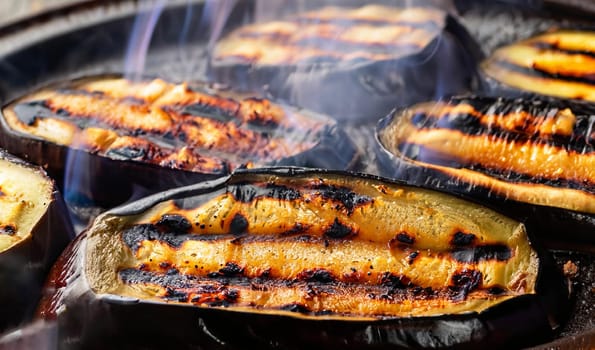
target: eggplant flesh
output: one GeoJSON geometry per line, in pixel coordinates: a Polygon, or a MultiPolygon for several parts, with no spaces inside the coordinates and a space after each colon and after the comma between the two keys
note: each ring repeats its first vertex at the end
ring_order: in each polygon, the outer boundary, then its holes
{"type": "Polygon", "coordinates": [[[226,174],[238,167],[254,167],[279,164],[338,168],[349,168],[357,157],[354,147],[337,127],[335,122],[321,115],[228,90],[217,89],[205,84],[175,84],[159,79],[134,82],[122,78],[101,76],[81,79],[48,87],[17,100],[3,109],[1,144],[12,152],[47,167],[52,175],[76,188],[74,192],[103,206],[112,206],[131,196],[132,184],[153,192],[226,174]],[[337,152],[328,145],[340,145],[342,152],[337,152]],[[67,162],[76,171],[69,171],[67,162]]]}
{"type": "Polygon", "coordinates": [[[593,44],[595,40],[595,32],[591,29],[579,29],[566,28],[552,30],[498,49],[481,64],[481,71],[488,89],[497,92],[504,92],[508,95],[523,93],[586,101],[595,102],[595,81],[593,77],[593,67],[595,67],[595,48],[593,44]]]}
{"type": "Polygon", "coordinates": [[[239,171],[232,176],[164,192],[102,214],[60,260],[52,272],[50,292],[38,308],[41,318],[58,320],[70,339],[91,343],[104,338],[123,339],[124,334],[150,332],[169,335],[168,341],[191,346],[210,339],[222,344],[291,348],[304,346],[356,348],[366,346],[431,347],[516,344],[526,344],[526,334],[536,334],[535,343],[551,335],[560,314],[555,309],[565,302],[563,283],[532,246],[523,224],[476,204],[444,194],[408,186],[375,177],[326,171],[281,168],[239,171]],[[99,315],[114,322],[98,327],[91,321],[99,315]],[[287,333],[296,327],[306,334],[298,341],[287,333]],[[525,317],[529,320],[512,327],[502,319],[516,322],[525,317]],[[159,322],[144,321],[162,312],[159,322]]]}
{"type": "Polygon", "coordinates": [[[31,318],[41,295],[41,290],[46,274],[62,250],[67,244],[72,236],[72,231],[63,202],[52,181],[42,170],[6,153],[4,150],[0,150],[0,279],[2,286],[0,293],[0,308],[3,310],[0,317],[0,331],[15,327],[31,318]]]}
{"type": "Polygon", "coordinates": [[[359,124],[376,121],[396,106],[402,106],[432,98],[468,91],[476,78],[476,63],[481,57],[480,51],[466,30],[444,11],[430,7],[416,7],[402,8],[378,5],[368,5],[357,8],[343,7],[326,7],[308,12],[299,13],[287,18],[242,26],[219,40],[210,59],[210,71],[213,79],[248,91],[261,91],[303,107],[327,114],[338,120],[359,124]]]}
{"type": "Polygon", "coordinates": [[[593,233],[595,213],[595,161],[593,144],[593,118],[585,106],[562,101],[510,99],[471,96],[453,98],[445,102],[427,102],[393,113],[378,124],[377,133],[382,165],[386,171],[411,183],[423,183],[446,190],[472,196],[480,200],[494,203],[507,212],[528,217],[559,241],[587,243],[592,247],[595,240],[593,233]]]}

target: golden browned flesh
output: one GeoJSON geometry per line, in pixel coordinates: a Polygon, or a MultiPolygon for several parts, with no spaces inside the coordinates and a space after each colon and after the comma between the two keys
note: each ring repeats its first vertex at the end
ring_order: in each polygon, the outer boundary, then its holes
{"type": "Polygon", "coordinates": [[[169,168],[208,173],[226,172],[241,165],[250,166],[265,164],[296,155],[312,148],[319,142],[320,135],[327,123],[323,118],[307,116],[296,109],[275,104],[268,100],[234,95],[229,92],[213,90],[206,86],[192,88],[186,83],[174,84],[158,79],[150,81],[134,82],[119,78],[98,78],[79,81],[65,87],[44,90],[26,97],[5,108],[3,112],[9,126],[16,132],[114,159],[149,163],[169,168]]]}

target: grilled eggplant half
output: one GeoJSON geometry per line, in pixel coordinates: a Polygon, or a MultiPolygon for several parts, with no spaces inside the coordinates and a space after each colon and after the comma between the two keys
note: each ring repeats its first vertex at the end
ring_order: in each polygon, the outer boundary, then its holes
{"type": "Polygon", "coordinates": [[[594,250],[595,245],[595,141],[593,113],[581,105],[549,101],[479,97],[459,97],[448,101],[423,103],[394,113],[378,124],[377,134],[382,162],[389,173],[413,183],[421,183],[446,190],[472,195],[481,200],[492,201],[509,213],[526,217],[540,227],[540,237],[565,245],[574,243],[582,249],[594,250]]]}
{"type": "Polygon", "coordinates": [[[83,344],[101,342],[152,342],[162,338],[170,345],[189,347],[212,341],[238,347],[321,348],[401,347],[406,348],[524,345],[548,338],[557,322],[566,299],[564,283],[532,245],[523,224],[484,207],[449,195],[392,182],[376,177],[310,169],[278,168],[240,171],[230,176],[158,194],[102,214],[53,269],[49,293],[40,306],[40,317],[57,320],[71,343],[76,339],[83,344]],[[106,324],[97,324],[96,319],[111,320],[106,324]]]}
{"type": "Polygon", "coordinates": [[[41,289],[47,273],[57,257],[73,236],[67,213],[60,195],[57,191],[52,180],[48,178],[44,171],[0,150],[0,281],[2,285],[0,289],[0,331],[16,326],[31,318],[41,295],[41,289]]]}
{"type": "Polygon", "coordinates": [[[217,90],[206,85],[173,84],[159,79],[137,82],[111,77],[98,77],[40,90],[15,102],[3,109],[1,144],[12,152],[47,167],[50,173],[60,179],[64,176],[67,183],[85,198],[110,205],[121,202],[129,197],[133,184],[154,191],[190,183],[225,174],[236,168],[279,164],[337,168],[348,168],[357,154],[349,140],[338,130],[334,121],[319,115],[262,99],[237,95],[230,91],[217,90]],[[64,174],[67,161],[71,168],[64,174]]]}
{"type": "Polygon", "coordinates": [[[481,56],[480,51],[463,27],[444,11],[429,7],[415,7],[401,8],[378,5],[367,5],[359,8],[327,7],[297,14],[284,19],[247,25],[239,28],[221,39],[215,46],[211,59],[211,71],[215,80],[245,89],[266,92],[300,106],[328,114],[337,119],[358,123],[376,121],[397,105],[401,106],[435,97],[466,91],[474,79],[476,62],[481,56]]]}
{"type": "Polygon", "coordinates": [[[498,49],[487,59],[482,63],[481,68],[489,89],[511,95],[520,93],[544,95],[567,99],[574,99],[595,102],[595,79],[593,74],[595,67],[595,30],[581,29],[556,29],[498,49]]]}

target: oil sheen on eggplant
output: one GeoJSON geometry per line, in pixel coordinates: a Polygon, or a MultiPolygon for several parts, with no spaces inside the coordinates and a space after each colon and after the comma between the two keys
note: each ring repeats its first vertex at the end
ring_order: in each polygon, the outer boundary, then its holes
{"type": "Polygon", "coordinates": [[[559,240],[571,242],[575,239],[593,246],[595,239],[595,155],[592,113],[584,105],[542,100],[504,99],[484,97],[461,97],[442,102],[427,102],[396,112],[379,123],[377,132],[384,163],[401,176],[414,183],[425,183],[437,187],[474,196],[480,199],[502,199],[511,201],[501,206],[517,209],[513,202],[524,203],[520,211],[539,220],[547,231],[553,231],[559,240]]]}
{"type": "Polygon", "coordinates": [[[30,319],[39,300],[44,279],[51,266],[72,237],[72,232],[64,204],[51,179],[39,168],[32,166],[0,149],[0,281],[3,285],[0,289],[0,331],[16,326],[30,319]]]}
{"type": "MultiPolygon", "coordinates": [[[[76,328],[76,334],[87,334],[84,327],[103,312],[111,322],[105,331],[112,337],[142,338],[142,332],[184,334],[183,340],[168,339],[187,346],[209,339],[232,345],[290,348],[307,346],[352,348],[394,346],[401,347],[490,346],[537,343],[550,335],[560,320],[556,308],[564,305],[564,286],[547,261],[533,248],[523,224],[476,204],[445,194],[391,182],[376,177],[326,171],[281,168],[240,171],[234,175],[156,195],[101,215],[53,269],[49,290],[57,290],[42,302],[39,314],[44,318],[57,318],[65,327],[76,328]],[[297,339],[289,334],[294,326],[306,335],[297,339]],[[161,320],[153,327],[143,319],[156,317],[161,320]],[[201,319],[187,324],[181,320],[201,319]]],[[[78,338],[82,343],[106,338],[94,322],[90,339],[78,338]]]]}
{"type": "Polygon", "coordinates": [[[0,141],[10,151],[23,156],[38,164],[46,165],[53,175],[61,179],[68,156],[78,160],[80,171],[88,171],[89,185],[80,192],[91,191],[91,200],[106,195],[104,188],[109,187],[113,196],[127,192],[126,181],[156,190],[192,183],[206,178],[228,173],[235,168],[280,164],[336,168],[348,168],[355,157],[355,150],[333,121],[323,116],[263,99],[235,93],[229,90],[219,90],[204,84],[191,85],[187,83],[175,84],[159,79],[135,82],[115,77],[93,77],[47,88],[24,97],[4,108],[0,141]]]}
{"type": "Polygon", "coordinates": [[[595,70],[595,32],[591,29],[568,29],[556,29],[498,49],[487,59],[481,64],[482,72],[487,77],[488,87],[497,91],[514,90],[561,98],[583,100],[595,103],[595,78],[593,74],[595,70]]]}
{"type": "Polygon", "coordinates": [[[215,80],[248,90],[262,90],[297,105],[327,114],[337,119],[356,123],[375,121],[395,107],[468,90],[474,78],[476,61],[482,55],[473,40],[457,22],[444,11],[430,7],[412,7],[402,8],[373,4],[357,8],[345,7],[325,7],[266,22],[258,22],[241,27],[221,39],[216,45],[211,58],[211,72],[215,80]]]}

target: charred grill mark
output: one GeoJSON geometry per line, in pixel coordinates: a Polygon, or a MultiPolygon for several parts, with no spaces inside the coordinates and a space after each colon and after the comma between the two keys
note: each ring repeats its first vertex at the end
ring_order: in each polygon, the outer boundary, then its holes
{"type": "Polygon", "coordinates": [[[284,232],[280,233],[280,236],[288,236],[295,235],[307,232],[309,230],[310,226],[311,225],[300,223],[295,223],[293,227],[288,230],[284,232]]]}
{"type": "Polygon", "coordinates": [[[591,57],[595,59],[595,52],[586,50],[582,50],[563,48],[558,41],[553,42],[541,41],[536,41],[530,44],[530,45],[536,48],[543,50],[554,51],[562,53],[569,55],[582,55],[591,57]]]}
{"type": "MultiPolygon", "coordinates": [[[[435,299],[451,300],[456,302],[466,299],[471,292],[484,290],[484,293],[494,296],[506,294],[506,290],[498,286],[489,286],[483,289],[481,272],[470,269],[463,269],[453,275],[450,287],[442,289],[413,285],[407,277],[386,272],[380,276],[378,285],[345,283],[331,279],[324,273],[320,276],[316,276],[318,270],[304,271],[305,278],[298,281],[292,281],[271,278],[267,275],[251,278],[235,272],[243,270],[236,265],[231,268],[232,273],[214,273],[208,276],[181,275],[175,268],[163,273],[143,271],[131,268],[120,270],[118,274],[123,283],[129,285],[154,285],[164,288],[163,299],[209,306],[227,306],[241,301],[242,290],[275,293],[276,290],[295,289],[302,292],[306,301],[316,297],[324,298],[329,296],[354,295],[366,296],[370,299],[391,303],[399,303],[405,300],[412,299],[429,301],[435,299]]],[[[299,302],[293,302],[270,307],[284,310],[307,313],[335,313],[327,309],[318,310],[299,302]]],[[[252,303],[252,307],[261,307],[252,303]]]]}
{"type": "Polygon", "coordinates": [[[324,235],[330,238],[335,239],[341,239],[346,238],[357,233],[350,227],[340,222],[338,218],[335,218],[334,222],[324,231],[324,235]]]}
{"type": "MultiPolygon", "coordinates": [[[[324,50],[332,47],[333,53],[343,54],[357,52],[364,52],[368,54],[381,54],[390,52],[396,50],[403,50],[412,51],[419,48],[419,45],[412,43],[398,43],[400,42],[390,43],[385,42],[379,43],[373,43],[357,42],[344,39],[324,37],[308,37],[288,44],[288,49],[293,48],[312,48],[324,50]]],[[[341,57],[326,56],[335,60],[339,60],[341,57]]]]}
{"type": "Polygon", "coordinates": [[[246,217],[239,213],[236,213],[232,219],[230,223],[230,227],[229,230],[231,234],[236,235],[242,234],[246,232],[249,226],[249,222],[246,218],[246,217]]]}
{"type": "Polygon", "coordinates": [[[192,225],[188,219],[181,215],[177,214],[164,214],[159,220],[156,224],[158,228],[166,232],[179,233],[187,233],[192,227],[192,225]]]}
{"type": "Polygon", "coordinates": [[[312,189],[316,190],[319,195],[324,199],[340,203],[347,211],[350,216],[356,208],[373,203],[373,199],[367,196],[356,193],[346,187],[337,186],[325,184],[316,184],[311,186],[312,189]]]}
{"type": "MultiPolygon", "coordinates": [[[[236,115],[237,111],[229,111],[218,106],[202,103],[195,103],[183,106],[179,111],[182,115],[190,115],[200,117],[207,118],[223,123],[227,123],[234,122],[239,125],[240,121],[238,119],[236,115]]],[[[174,110],[176,109],[173,107],[168,107],[174,110]]]]}
{"type": "Polygon", "coordinates": [[[143,160],[149,158],[148,155],[153,152],[150,152],[149,147],[135,146],[125,146],[118,148],[113,148],[106,152],[106,156],[113,159],[120,160],[143,160]]]}
{"type": "Polygon", "coordinates": [[[316,269],[305,270],[298,274],[297,279],[308,282],[318,282],[323,284],[328,283],[336,283],[337,281],[336,277],[329,271],[325,269],[321,268],[314,268],[316,269]]]}
{"type": "MultiPolygon", "coordinates": [[[[535,130],[529,127],[532,124],[536,124],[539,119],[544,119],[544,116],[536,115],[527,110],[527,115],[522,124],[515,125],[513,129],[505,129],[497,125],[493,124],[488,125],[482,122],[478,116],[466,113],[447,113],[444,115],[428,115],[422,112],[415,113],[411,122],[418,130],[426,130],[439,128],[458,131],[467,135],[474,135],[472,136],[484,135],[493,139],[513,140],[519,142],[523,142],[530,141],[537,144],[557,147],[575,152],[579,154],[595,153],[595,145],[589,137],[591,135],[585,135],[583,132],[589,130],[589,126],[593,123],[589,116],[577,116],[576,125],[570,135],[554,134],[550,134],[545,137],[535,130]]],[[[508,114],[506,110],[492,109],[489,115],[480,110],[475,113],[486,117],[493,116],[498,117],[508,114]]],[[[555,112],[559,108],[553,108],[548,111],[544,110],[540,112],[547,113],[555,112]]]]}
{"type": "Polygon", "coordinates": [[[8,235],[11,236],[16,234],[17,230],[16,226],[12,224],[5,224],[7,225],[0,226],[0,234],[8,235]]]}
{"type": "Polygon", "coordinates": [[[467,248],[455,248],[450,253],[451,255],[456,261],[464,263],[476,263],[487,260],[506,261],[510,259],[513,255],[509,247],[504,245],[495,244],[493,245],[483,245],[467,248]]]}
{"type": "Polygon", "coordinates": [[[239,184],[230,188],[228,192],[232,194],[236,200],[245,203],[249,203],[260,198],[268,198],[287,201],[294,201],[302,198],[301,192],[297,189],[275,184],[266,184],[264,187],[245,183],[246,184],[239,184]]]}
{"type": "Polygon", "coordinates": [[[469,270],[465,269],[453,275],[451,282],[453,286],[452,285],[451,289],[454,293],[453,298],[455,300],[462,300],[466,299],[468,294],[473,291],[481,287],[483,282],[483,276],[481,272],[476,270],[469,270]]]}
{"type": "Polygon", "coordinates": [[[218,276],[225,277],[243,276],[244,272],[244,268],[243,268],[237,264],[232,262],[227,262],[225,266],[218,271],[216,272],[212,272],[208,274],[208,277],[213,278],[220,277],[218,276]]]}
{"type": "Polygon", "coordinates": [[[477,238],[474,234],[470,233],[466,233],[458,231],[453,236],[450,243],[455,246],[460,247],[468,246],[473,244],[477,238]]]}
{"type": "Polygon", "coordinates": [[[595,77],[592,73],[583,75],[582,76],[556,73],[549,72],[546,68],[542,68],[534,65],[530,67],[526,67],[515,64],[503,59],[498,59],[493,61],[493,64],[512,71],[526,75],[536,77],[550,79],[561,80],[569,82],[584,83],[584,84],[595,85],[595,77]]]}
{"type": "Polygon", "coordinates": [[[541,184],[550,186],[561,187],[585,191],[591,193],[595,193],[595,180],[585,179],[578,180],[559,178],[554,179],[543,176],[519,173],[509,168],[508,169],[489,167],[476,163],[470,164],[457,157],[444,155],[417,143],[404,143],[399,144],[398,148],[402,155],[413,160],[423,161],[423,162],[455,168],[466,168],[480,172],[490,176],[510,183],[527,184],[541,184]]]}
{"type": "Polygon", "coordinates": [[[315,24],[316,25],[323,25],[330,24],[339,27],[349,27],[365,25],[369,25],[381,27],[391,26],[405,27],[417,29],[436,30],[440,28],[440,24],[435,21],[430,20],[426,21],[414,21],[394,20],[383,18],[353,18],[337,16],[329,19],[312,16],[308,16],[306,17],[300,17],[294,21],[301,25],[315,24]]]}

